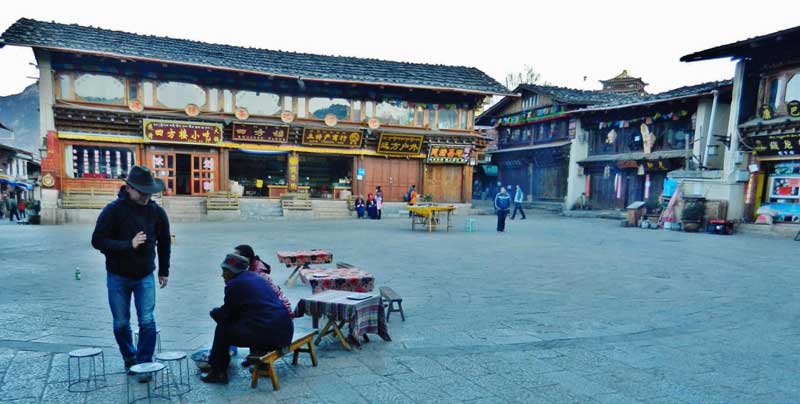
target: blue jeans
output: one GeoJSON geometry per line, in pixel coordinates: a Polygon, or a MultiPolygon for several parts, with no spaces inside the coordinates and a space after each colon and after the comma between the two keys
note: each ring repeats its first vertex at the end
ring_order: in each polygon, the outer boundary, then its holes
{"type": "Polygon", "coordinates": [[[121,353],[127,365],[138,363],[152,362],[156,341],[156,326],[153,314],[155,305],[155,282],[152,274],[138,280],[128,278],[107,272],[107,283],[109,304],[112,312],[114,334],[121,353]],[[133,345],[130,323],[130,309],[131,295],[133,293],[138,320],[139,328],[138,346],[133,345]]]}

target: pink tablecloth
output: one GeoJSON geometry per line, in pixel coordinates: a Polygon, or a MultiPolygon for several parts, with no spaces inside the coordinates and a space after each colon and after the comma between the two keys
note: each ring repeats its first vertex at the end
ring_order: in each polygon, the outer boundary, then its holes
{"type": "Polygon", "coordinates": [[[309,284],[315,294],[329,289],[338,290],[360,292],[368,292],[373,290],[374,286],[374,276],[368,272],[355,268],[317,269],[301,269],[300,274],[301,279],[304,284],[309,284]]]}
{"type": "Polygon", "coordinates": [[[301,250],[299,251],[281,251],[277,252],[277,257],[279,262],[284,263],[287,267],[314,264],[332,263],[333,256],[331,252],[323,250],[301,250]]]}

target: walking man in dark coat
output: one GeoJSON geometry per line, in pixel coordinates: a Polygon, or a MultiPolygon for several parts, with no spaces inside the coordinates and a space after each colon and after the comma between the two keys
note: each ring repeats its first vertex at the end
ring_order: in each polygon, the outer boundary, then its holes
{"type": "Polygon", "coordinates": [[[99,215],[92,237],[92,245],[103,253],[106,260],[108,299],[112,314],[114,335],[124,360],[126,370],[138,363],[152,362],[156,341],[156,325],[153,313],[155,305],[155,281],[154,277],[156,250],[158,257],[158,282],[162,289],[168,285],[171,245],[169,223],[165,210],[150,199],[151,195],[163,191],[163,181],[155,178],[147,167],[135,166],[129,172],[125,186],[121,187],[117,199],[106,206],[99,215]],[[134,346],[131,333],[130,320],[131,295],[133,295],[138,318],[139,332],[138,346],[134,346]]]}
{"type": "Polygon", "coordinates": [[[497,223],[497,232],[504,232],[506,218],[511,205],[511,197],[506,191],[506,187],[501,187],[500,192],[495,196],[494,206],[498,216],[497,223]]]}

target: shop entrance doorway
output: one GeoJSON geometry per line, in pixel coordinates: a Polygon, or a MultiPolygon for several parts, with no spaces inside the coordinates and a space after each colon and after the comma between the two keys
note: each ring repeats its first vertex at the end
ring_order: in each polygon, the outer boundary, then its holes
{"type": "Polygon", "coordinates": [[[192,195],[190,182],[191,174],[191,154],[178,153],[176,156],[176,166],[175,170],[176,176],[176,186],[175,193],[178,195],[192,195]]]}

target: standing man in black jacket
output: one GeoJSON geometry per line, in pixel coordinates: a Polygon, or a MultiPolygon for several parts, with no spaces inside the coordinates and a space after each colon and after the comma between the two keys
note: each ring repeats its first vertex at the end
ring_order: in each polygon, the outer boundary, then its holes
{"type": "Polygon", "coordinates": [[[118,199],[108,204],[99,215],[92,237],[92,246],[104,253],[106,261],[108,297],[113,319],[113,331],[127,370],[134,364],[152,362],[156,339],[156,326],[153,314],[155,305],[155,283],[153,273],[155,269],[155,257],[157,249],[159,265],[158,281],[162,289],[168,284],[170,252],[170,231],[166,211],[149,198],[163,189],[163,182],[155,178],[147,167],[135,166],[129,172],[125,186],[120,188],[118,199]],[[130,325],[130,310],[131,294],[133,294],[138,318],[139,330],[138,347],[133,344],[130,325]]]}

